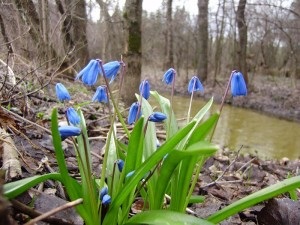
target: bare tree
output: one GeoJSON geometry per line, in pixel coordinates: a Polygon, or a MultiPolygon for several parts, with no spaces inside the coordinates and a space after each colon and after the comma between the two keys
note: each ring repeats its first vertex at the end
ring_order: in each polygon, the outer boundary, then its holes
{"type": "Polygon", "coordinates": [[[88,45],[86,33],[87,21],[86,9],[86,5],[85,0],[80,0],[74,1],[66,0],[63,2],[60,0],[55,0],[57,8],[63,19],[61,30],[63,38],[65,53],[69,55],[69,60],[74,62],[78,60],[77,65],[78,69],[84,66],[89,58],[88,45]]]}
{"type": "Polygon", "coordinates": [[[198,7],[199,13],[198,17],[199,39],[199,54],[197,71],[199,78],[200,76],[201,81],[205,81],[207,79],[208,67],[208,6],[209,0],[198,0],[198,7]]]}
{"type": "Polygon", "coordinates": [[[135,94],[138,90],[139,85],[141,77],[141,65],[142,67],[141,61],[142,55],[141,50],[141,46],[142,35],[141,31],[142,11],[142,0],[126,0],[125,7],[124,15],[125,29],[125,47],[124,60],[127,66],[126,73],[126,77],[124,80],[124,86],[122,96],[124,101],[126,105],[130,105],[135,99],[136,101],[135,94]]]}
{"type": "Polygon", "coordinates": [[[216,16],[216,41],[214,58],[215,64],[213,81],[213,85],[215,85],[215,83],[217,76],[220,72],[221,68],[221,63],[223,48],[223,44],[225,25],[225,7],[226,1],[224,0],[222,0],[222,4],[220,0],[218,6],[216,16]],[[220,10],[221,10],[221,20],[218,20],[218,18],[220,10]]]}
{"type": "Polygon", "coordinates": [[[165,69],[167,69],[171,67],[174,67],[174,60],[173,53],[174,55],[173,44],[173,19],[172,15],[173,13],[172,6],[173,0],[167,0],[167,13],[166,18],[167,18],[166,22],[167,26],[166,39],[166,58],[165,69]]]}
{"type": "Polygon", "coordinates": [[[247,26],[245,18],[245,10],[247,2],[247,0],[239,0],[237,12],[237,18],[236,16],[238,29],[239,37],[239,45],[238,54],[239,58],[238,63],[238,68],[244,75],[244,77],[247,84],[248,82],[248,76],[247,71],[248,73],[247,66],[247,26]]]}

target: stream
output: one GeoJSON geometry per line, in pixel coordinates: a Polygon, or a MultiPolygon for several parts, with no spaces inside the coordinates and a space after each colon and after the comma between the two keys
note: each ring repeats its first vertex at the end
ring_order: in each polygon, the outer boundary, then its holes
{"type": "MultiPolygon", "coordinates": [[[[296,159],[300,158],[300,124],[298,123],[276,118],[251,110],[225,105],[220,118],[214,135],[213,142],[220,145],[222,147],[227,147],[232,150],[239,150],[243,145],[241,152],[242,154],[249,153],[256,155],[262,159],[280,159],[284,157],[291,159],[296,159]]],[[[188,97],[174,96],[173,106],[177,119],[186,118],[190,100],[188,97]]],[[[201,107],[205,105],[207,101],[200,100],[194,97],[192,108],[191,116],[195,115],[201,107]]],[[[212,113],[218,109],[219,105],[214,105],[212,113]]]]}

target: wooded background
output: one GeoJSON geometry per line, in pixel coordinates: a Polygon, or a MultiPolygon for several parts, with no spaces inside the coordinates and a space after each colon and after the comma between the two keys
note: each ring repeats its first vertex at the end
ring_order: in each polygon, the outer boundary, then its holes
{"type": "Polygon", "coordinates": [[[182,81],[186,82],[192,73],[198,75],[202,82],[207,81],[214,85],[218,80],[228,76],[231,70],[235,69],[242,70],[248,83],[248,74],[259,74],[265,76],[290,77],[291,81],[295,84],[300,77],[299,72],[300,32],[300,0],[218,0],[213,10],[208,7],[209,0],[197,0],[198,15],[191,15],[179,0],[174,4],[174,0],[161,0],[161,8],[154,12],[148,12],[142,8],[142,0],[126,0],[125,5],[121,5],[115,0],[97,0],[93,1],[83,0],[57,0],[53,1],[45,0],[2,0],[0,10],[0,58],[17,71],[23,79],[33,71],[43,71],[43,75],[48,75],[55,71],[69,69],[63,73],[73,80],[77,72],[92,58],[99,58],[104,61],[119,60],[122,56],[127,65],[127,76],[125,80],[124,93],[125,102],[132,102],[140,80],[142,69],[161,71],[174,67],[182,81]],[[96,22],[91,12],[98,4],[100,8],[100,19],[96,22]],[[20,63],[28,69],[17,70],[20,63]]]}

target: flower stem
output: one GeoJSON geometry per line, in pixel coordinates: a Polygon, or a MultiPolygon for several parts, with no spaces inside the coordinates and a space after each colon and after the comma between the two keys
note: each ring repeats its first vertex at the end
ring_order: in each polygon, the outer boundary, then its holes
{"type": "Polygon", "coordinates": [[[210,141],[212,140],[213,136],[219,120],[221,116],[221,114],[225,101],[225,99],[227,95],[229,90],[230,84],[234,71],[233,70],[230,76],[229,80],[227,84],[227,86],[225,90],[224,94],[222,98],[222,100],[219,111],[219,117],[218,117],[213,129],[212,133],[211,134],[210,141]]]}
{"type": "Polygon", "coordinates": [[[125,132],[128,138],[130,138],[130,134],[128,129],[120,112],[115,101],[114,100],[113,95],[109,87],[109,84],[107,79],[106,76],[103,66],[102,61],[100,61],[100,66],[102,70],[104,79],[107,87],[107,89],[111,98],[110,98],[114,107],[114,109],[117,114],[119,120],[122,125],[125,132]]]}
{"type": "Polygon", "coordinates": [[[191,95],[189,106],[187,117],[187,124],[189,122],[190,116],[192,105],[192,103],[194,92],[196,81],[194,81],[194,82],[191,95]]]}

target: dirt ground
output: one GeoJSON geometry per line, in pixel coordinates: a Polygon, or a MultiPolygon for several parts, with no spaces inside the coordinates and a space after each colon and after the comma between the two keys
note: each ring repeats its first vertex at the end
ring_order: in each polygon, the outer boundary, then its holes
{"type": "MultiPolygon", "coordinates": [[[[254,156],[248,155],[240,156],[237,152],[233,152],[228,149],[220,149],[217,155],[208,160],[203,169],[195,193],[206,196],[203,204],[191,205],[190,209],[196,216],[204,218],[221,208],[247,195],[293,175],[299,175],[299,160],[291,161],[284,159],[277,161],[262,161],[254,156]]],[[[11,135],[15,144],[21,171],[14,171],[18,174],[9,174],[7,180],[14,180],[42,173],[47,173],[57,170],[57,166],[51,141],[51,137],[47,131],[49,127],[49,117],[53,106],[62,107],[56,101],[53,83],[44,90],[28,96],[25,102],[23,98],[13,101],[12,114],[2,109],[0,110],[1,118],[1,124],[11,135]]],[[[283,79],[255,77],[248,96],[244,98],[232,99],[228,93],[227,103],[242,107],[254,109],[282,118],[300,122],[300,81],[294,88],[288,79],[283,79]]],[[[7,206],[4,211],[0,208],[0,215],[9,215],[10,224],[23,224],[30,217],[36,216],[33,212],[38,211],[42,213],[47,211],[52,207],[56,207],[58,203],[65,202],[63,195],[54,182],[49,182],[21,196],[10,203],[0,197],[0,202],[3,200],[7,206]],[[35,197],[34,209],[26,209],[23,205],[30,205],[35,197]],[[7,208],[10,213],[4,213],[7,208]],[[47,201],[47,205],[41,203],[47,201]]],[[[93,153],[93,166],[95,174],[99,174],[101,167],[101,150],[104,144],[104,140],[109,124],[107,120],[107,112],[103,108],[93,104],[86,107],[84,111],[88,126],[90,137],[98,137],[91,142],[93,153]]],[[[238,214],[221,224],[274,224],[273,222],[267,223],[258,221],[260,211],[266,204],[261,204],[238,214]]],[[[213,94],[217,103],[221,100],[227,81],[218,81],[214,89],[209,83],[205,84],[205,93],[200,95],[209,99],[213,94]]],[[[64,82],[71,92],[73,104],[90,99],[90,94],[89,90],[78,92],[78,83],[64,82]]],[[[82,224],[82,220],[71,211],[67,216],[59,214],[50,220],[51,224],[82,224]]],[[[68,143],[64,143],[65,153],[69,171],[74,174],[78,173],[76,159],[73,149],[68,143]]],[[[150,80],[153,89],[162,91],[166,88],[161,82],[161,77],[150,80]]],[[[176,94],[187,95],[186,84],[176,85],[176,94]]],[[[1,147],[0,154],[0,167],[3,167],[3,157],[4,151],[1,147]]],[[[64,113],[61,107],[59,118],[64,118],[64,113]]],[[[288,195],[284,195],[280,198],[288,198],[288,195]]]]}

